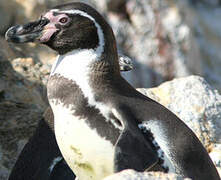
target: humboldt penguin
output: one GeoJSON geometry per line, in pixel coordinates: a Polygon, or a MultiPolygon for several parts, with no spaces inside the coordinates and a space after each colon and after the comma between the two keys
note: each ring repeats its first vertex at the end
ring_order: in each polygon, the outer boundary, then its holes
{"type": "Polygon", "coordinates": [[[53,65],[47,87],[48,99],[54,115],[54,127],[56,139],[60,150],[66,162],[80,180],[85,180],[89,179],[98,180],[103,178],[115,172],[130,168],[138,171],[151,170],[159,165],[164,172],[174,172],[184,177],[189,177],[193,179],[207,180],[210,179],[216,180],[220,179],[215,167],[206,150],[196,136],[187,125],[174,114],[165,107],[140,93],[129,84],[120,74],[117,49],[114,35],[110,26],[102,16],[93,8],[86,4],[74,2],[57,6],[44,13],[37,21],[22,25],[15,26],[9,29],[6,34],[6,39],[13,42],[38,42],[48,46],[59,54],[56,61],[53,65]]]}

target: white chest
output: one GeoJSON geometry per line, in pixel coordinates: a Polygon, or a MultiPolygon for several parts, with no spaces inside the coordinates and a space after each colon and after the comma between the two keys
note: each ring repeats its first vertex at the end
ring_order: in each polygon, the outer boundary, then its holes
{"type": "Polygon", "coordinates": [[[94,179],[98,180],[108,175],[113,173],[114,146],[108,141],[104,138],[99,135],[95,129],[91,129],[89,125],[86,123],[87,119],[80,119],[79,117],[73,116],[74,111],[64,107],[61,103],[55,105],[51,100],[50,102],[54,115],[55,131],[56,139],[62,154],[70,167],[80,180],[94,179]]]}

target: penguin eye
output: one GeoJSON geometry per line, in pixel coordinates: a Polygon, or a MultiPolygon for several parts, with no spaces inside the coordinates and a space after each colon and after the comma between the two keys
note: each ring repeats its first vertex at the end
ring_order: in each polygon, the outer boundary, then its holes
{"type": "Polygon", "coordinates": [[[68,18],[67,17],[63,17],[58,21],[63,24],[64,24],[68,22],[68,18]]]}

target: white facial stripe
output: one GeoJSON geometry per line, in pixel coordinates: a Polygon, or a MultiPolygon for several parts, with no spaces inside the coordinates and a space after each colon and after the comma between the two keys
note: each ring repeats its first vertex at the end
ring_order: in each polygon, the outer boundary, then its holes
{"type": "Polygon", "coordinates": [[[114,126],[121,130],[125,129],[124,128],[124,125],[122,119],[122,117],[121,116],[115,108],[113,108],[112,111],[113,115],[120,121],[122,126],[121,126],[118,125],[114,122],[111,123],[115,125],[114,126]]]}
{"type": "Polygon", "coordinates": [[[70,80],[73,80],[79,87],[82,91],[85,97],[88,98],[88,103],[89,105],[94,106],[99,109],[103,116],[107,119],[109,118],[110,110],[110,108],[103,104],[95,101],[93,89],[90,87],[89,82],[89,74],[91,70],[89,66],[95,62],[98,56],[96,52],[94,50],[90,49],[90,50],[86,49],[84,50],[75,50],[65,55],[62,55],[58,56],[57,60],[53,66],[51,71],[51,75],[55,75],[56,74],[66,78],[70,80]]]}
{"type": "Polygon", "coordinates": [[[61,11],[57,9],[53,9],[50,11],[55,12],[62,13],[71,14],[75,14],[86,17],[94,22],[95,26],[96,26],[99,39],[99,44],[97,48],[96,49],[97,54],[100,56],[101,56],[102,52],[103,54],[105,42],[104,39],[104,35],[102,30],[100,26],[95,20],[94,18],[85,12],[84,11],[76,10],[69,10],[61,11]]]}
{"type": "MultiPolygon", "coordinates": [[[[56,61],[53,65],[51,71],[51,76],[54,75],[58,75],[74,81],[79,87],[82,91],[84,96],[89,99],[88,100],[88,104],[91,106],[95,106],[101,113],[105,118],[107,121],[111,121],[114,126],[119,129],[122,130],[123,127],[121,127],[115,123],[115,121],[110,118],[111,110],[112,112],[111,108],[107,105],[100,102],[97,102],[94,97],[94,92],[92,88],[90,87],[89,82],[90,64],[92,64],[95,60],[97,56],[97,54],[92,50],[75,50],[65,55],[59,55],[56,61]]],[[[118,115],[114,112],[113,112],[116,116],[118,119],[118,115]]]]}
{"type": "MultiPolygon", "coordinates": [[[[51,71],[51,75],[57,74],[75,82],[80,88],[82,91],[85,97],[88,98],[88,103],[90,106],[94,106],[98,109],[99,109],[101,113],[105,118],[106,120],[111,121],[110,117],[109,117],[111,110],[108,106],[100,102],[95,101],[93,89],[89,86],[89,81],[90,65],[97,61],[99,61],[102,54],[104,50],[105,41],[104,40],[104,35],[102,30],[100,26],[95,20],[94,18],[89,15],[85,12],[78,10],[71,10],[61,11],[57,9],[53,9],[52,12],[64,13],[69,14],[77,14],[88,18],[92,21],[93,21],[96,27],[97,27],[97,31],[99,39],[99,43],[98,47],[94,50],[95,49],[90,49],[74,50],[64,55],[62,55],[58,56],[57,60],[53,66],[51,71]]],[[[113,123],[115,127],[120,128],[118,127],[113,123]]]]}
{"type": "MultiPolygon", "coordinates": [[[[93,18],[83,11],[75,10],[60,11],[56,9],[50,10],[54,12],[55,12],[71,14],[78,14],[82,16],[86,17],[93,21],[95,25],[97,28],[99,39],[99,46],[94,50],[95,49],[90,49],[74,50],[64,55],[62,55],[58,56],[57,60],[53,66],[51,71],[51,75],[57,74],[62,76],[68,79],[75,81],[77,85],[81,88],[85,97],[88,97],[89,105],[94,105],[95,103],[94,96],[92,90],[89,85],[89,81],[90,65],[99,60],[101,55],[104,50],[104,36],[102,31],[100,27],[93,18]]],[[[107,108],[102,108],[102,113],[106,118],[108,115],[107,108]]],[[[98,103],[97,106],[99,106],[98,103]]]]}

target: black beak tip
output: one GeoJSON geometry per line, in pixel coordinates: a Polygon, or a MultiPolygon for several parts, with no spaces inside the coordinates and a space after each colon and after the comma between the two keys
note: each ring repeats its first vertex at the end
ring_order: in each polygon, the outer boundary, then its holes
{"type": "Polygon", "coordinates": [[[16,25],[18,26],[14,26],[10,28],[6,31],[5,36],[6,41],[11,42],[18,42],[18,38],[16,34],[17,34],[19,29],[21,28],[20,25],[16,25]]]}
{"type": "Polygon", "coordinates": [[[17,25],[10,28],[6,31],[5,36],[6,41],[16,43],[23,43],[34,42],[36,41],[37,43],[42,34],[42,31],[45,25],[49,23],[49,20],[47,19],[41,19],[36,21],[35,21],[27,23],[28,24],[21,25],[17,25]]]}
{"type": "Polygon", "coordinates": [[[13,27],[12,27],[8,29],[5,34],[5,38],[7,41],[11,41],[10,40],[13,34],[13,27]]]}

